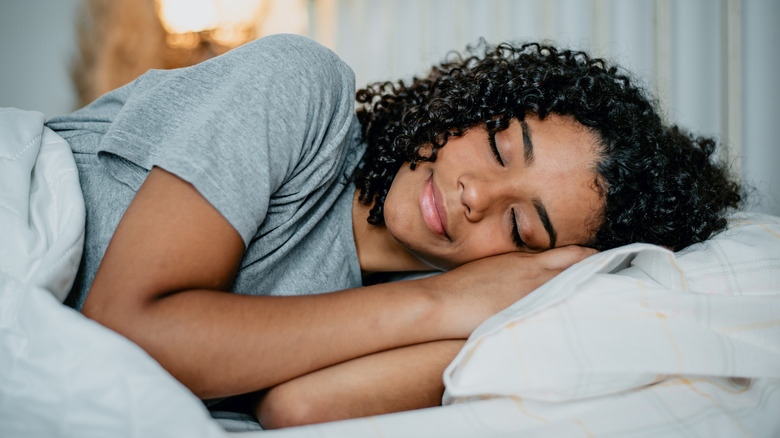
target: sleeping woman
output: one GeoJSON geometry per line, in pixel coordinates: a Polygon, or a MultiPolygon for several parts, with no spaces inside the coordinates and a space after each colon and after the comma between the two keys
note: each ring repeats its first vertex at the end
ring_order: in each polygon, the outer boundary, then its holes
{"type": "Polygon", "coordinates": [[[725,226],[725,214],[740,203],[739,188],[713,159],[715,143],[664,125],[647,96],[619,70],[587,55],[536,45],[482,47],[432,68],[426,76],[412,81],[371,85],[355,94],[353,72],[330,51],[303,37],[283,35],[264,38],[190,68],[150,72],[73,113],[46,123],[69,142],[76,160],[87,209],[85,250],[68,304],[141,346],[176,378],[203,400],[247,394],[263,427],[282,427],[440,405],[443,371],[478,324],[594,252],[634,242],[648,242],[678,249],[705,239],[725,226]],[[389,274],[403,281],[374,281],[389,274]]]}

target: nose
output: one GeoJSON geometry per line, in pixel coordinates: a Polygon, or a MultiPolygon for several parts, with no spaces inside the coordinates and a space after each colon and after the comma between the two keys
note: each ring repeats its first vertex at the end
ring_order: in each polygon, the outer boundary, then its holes
{"type": "Polygon", "coordinates": [[[461,190],[461,202],[464,206],[467,219],[472,222],[476,222],[481,220],[493,210],[498,209],[502,203],[502,199],[506,199],[507,195],[508,184],[497,181],[495,179],[483,178],[473,175],[462,175],[459,179],[459,183],[461,190]]]}

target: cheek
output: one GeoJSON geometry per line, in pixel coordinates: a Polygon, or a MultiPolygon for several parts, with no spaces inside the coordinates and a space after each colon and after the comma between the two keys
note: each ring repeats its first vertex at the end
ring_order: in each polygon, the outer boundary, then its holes
{"type": "Polygon", "coordinates": [[[390,233],[395,237],[406,235],[413,230],[413,223],[415,215],[412,182],[409,174],[411,171],[407,168],[402,168],[396,176],[386,197],[384,205],[384,223],[390,233]]]}
{"type": "Polygon", "coordinates": [[[395,198],[388,194],[384,206],[384,223],[386,228],[393,237],[399,238],[399,237],[407,234],[412,227],[409,213],[395,198]]]}
{"type": "Polygon", "coordinates": [[[515,251],[518,250],[510,240],[508,236],[504,236],[501,231],[500,224],[486,223],[481,223],[480,226],[474,225],[469,234],[467,239],[461,244],[455,254],[459,264],[465,263],[479,259],[515,251]]]}

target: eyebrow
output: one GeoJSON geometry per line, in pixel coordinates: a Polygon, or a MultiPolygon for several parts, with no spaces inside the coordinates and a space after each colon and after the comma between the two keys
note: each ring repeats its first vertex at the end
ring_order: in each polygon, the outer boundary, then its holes
{"type": "Polygon", "coordinates": [[[557,238],[557,233],[552,224],[549,218],[548,212],[543,204],[539,198],[533,199],[533,204],[539,216],[544,228],[549,236],[550,243],[548,249],[552,249],[555,245],[557,238]]]}
{"type": "MultiPolygon", "coordinates": [[[[545,206],[539,198],[534,198],[532,202],[549,237],[549,249],[554,248],[557,238],[557,233],[552,224],[545,206]]],[[[531,133],[525,120],[521,121],[523,143],[524,147],[524,159],[527,165],[531,165],[534,160],[533,145],[531,137],[531,133]]]]}
{"type": "Polygon", "coordinates": [[[526,122],[521,120],[522,135],[524,148],[524,159],[527,165],[531,165],[534,160],[533,145],[530,131],[526,122]]]}

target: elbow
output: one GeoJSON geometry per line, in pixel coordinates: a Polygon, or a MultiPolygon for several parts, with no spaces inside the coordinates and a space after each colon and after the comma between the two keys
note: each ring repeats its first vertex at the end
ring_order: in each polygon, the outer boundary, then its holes
{"type": "Polygon", "coordinates": [[[96,294],[91,291],[86,300],[81,310],[82,314],[88,318],[93,320],[108,328],[122,333],[122,328],[128,325],[127,320],[132,318],[134,313],[133,310],[138,306],[133,306],[126,302],[127,300],[116,299],[116,300],[107,299],[99,294],[96,294]]]}
{"type": "Polygon", "coordinates": [[[256,407],[255,412],[258,421],[264,429],[277,429],[319,423],[337,419],[330,418],[326,406],[316,406],[312,399],[301,394],[297,389],[286,384],[282,384],[268,390],[264,396],[260,399],[256,407]]]}
{"type": "Polygon", "coordinates": [[[377,410],[372,397],[355,398],[349,394],[318,385],[304,376],[289,381],[268,389],[258,401],[255,407],[255,416],[264,429],[275,429],[315,424],[349,419],[390,412],[381,409],[377,410]]]}
{"type": "Polygon", "coordinates": [[[84,316],[126,336],[143,327],[138,321],[151,309],[151,304],[159,301],[159,297],[165,296],[161,293],[148,291],[137,287],[131,288],[108,287],[104,284],[99,284],[95,281],[88,294],[81,311],[84,316]]]}
{"type": "Polygon", "coordinates": [[[91,290],[90,293],[87,297],[81,310],[81,313],[88,318],[110,328],[112,319],[111,316],[113,305],[100,297],[96,297],[97,294],[93,294],[91,290]]]}

